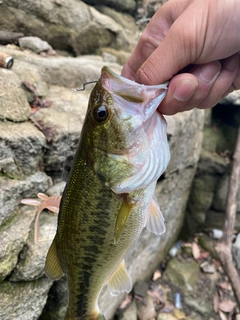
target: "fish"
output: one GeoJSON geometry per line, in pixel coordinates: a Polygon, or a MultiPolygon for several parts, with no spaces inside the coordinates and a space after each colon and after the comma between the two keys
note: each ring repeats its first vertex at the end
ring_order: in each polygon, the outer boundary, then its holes
{"type": "Polygon", "coordinates": [[[109,292],[113,295],[117,295],[122,292],[130,292],[132,288],[132,280],[127,270],[124,258],[126,254],[136,243],[144,227],[158,235],[162,234],[165,230],[164,219],[154,193],[157,181],[168,165],[170,154],[167,138],[167,123],[163,116],[157,112],[157,108],[166,95],[168,84],[148,86],[136,83],[117,74],[105,65],[101,71],[100,77],[90,95],[88,106],[72,168],[60,202],[57,231],[46,257],[45,272],[49,278],[56,280],[66,275],[68,285],[69,299],[65,320],[105,320],[104,315],[98,305],[98,299],[103,287],[107,284],[109,292]]]}

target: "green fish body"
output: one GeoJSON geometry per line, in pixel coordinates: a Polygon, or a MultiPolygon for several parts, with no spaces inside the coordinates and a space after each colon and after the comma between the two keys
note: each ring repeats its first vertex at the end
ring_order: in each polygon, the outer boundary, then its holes
{"type": "Polygon", "coordinates": [[[167,89],[166,85],[150,86],[143,86],[119,76],[114,73],[108,68],[104,66],[99,80],[91,93],[87,112],[73,166],[70,174],[70,178],[64,191],[60,206],[57,232],[47,256],[45,271],[50,278],[57,279],[65,274],[68,282],[69,296],[69,303],[65,320],[101,320],[105,319],[98,306],[98,297],[104,285],[108,284],[109,291],[114,295],[124,291],[130,292],[132,287],[131,278],[128,273],[123,259],[126,253],[136,242],[145,226],[157,234],[164,232],[164,225],[162,216],[154,195],[156,181],[167,166],[169,159],[169,152],[166,133],[166,123],[162,116],[156,112],[156,108],[164,97],[167,89]]]}

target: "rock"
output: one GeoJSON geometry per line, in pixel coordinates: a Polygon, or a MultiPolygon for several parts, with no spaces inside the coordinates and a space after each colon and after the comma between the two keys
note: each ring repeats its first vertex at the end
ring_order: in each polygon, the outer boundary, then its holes
{"type": "Polygon", "coordinates": [[[150,320],[155,318],[157,314],[156,313],[155,307],[153,301],[149,295],[146,295],[143,299],[142,301],[137,301],[137,311],[138,319],[141,320],[150,320]]]}
{"type": "Polygon", "coordinates": [[[204,128],[208,128],[212,126],[212,109],[210,108],[206,109],[204,109],[204,119],[205,117],[204,124],[204,128]]]}
{"type": "Polygon", "coordinates": [[[47,252],[51,244],[56,232],[57,222],[57,214],[52,214],[47,212],[43,212],[40,217],[39,226],[39,232],[38,243],[34,243],[34,231],[32,231],[26,243],[24,248],[20,254],[17,264],[10,276],[10,281],[29,281],[37,279],[44,276],[44,270],[47,252]]]}
{"type": "MultiPolygon", "coordinates": [[[[81,1],[75,0],[70,0],[66,3],[61,0],[57,1],[51,0],[45,5],[40,1],[35,1],[33,5],[32,0],[27,0],[20,3],[16,0],[12,0],[10,5],[5,0],[1,5],[0,18],[2,30],[18,30],[28,36],[34,36],[46,41],[55,49],[71,51],[77,55],[93,53],[100,47],[112,46],[115,47],[119,37],[125,39],[126,47],[128,43],[127,35],[123,32],[122,28],[116,31],[116,22],[112,19],[107,29],[101,24],[99,24],[92,12],[92,8],[81,1]]],[[[107,22],[109,17],[105,16],[107,22]]],[[[129,0],[129,2],[134,2],[134,0],[129,0]]]]}
{"type": "Polygon", "coordinates": [[[199,224],[203,224],[205,221],[207,211],[210,209],[214,197],[214,193],[219,179],[217,175],[207,174],[208,173],[203,173],[195,176],[192,186],[191,191],[188,202],[188,207],[186,219],[188,227],[191,233],[195,232],[199,224]]]}
{"type": "MultiPolygon", "coordinates": [[[[25,210],[24,212],[15,214],[15,217],[9,222],[1,226],[0,233],[0,241],[1,245],[0,258],[0,293],[2,285],[1,282],[5,279],[7,275],[9,275],[16,265],[18,261],[18,256],[20,252],[23,248],[25,244],[29,234],[30,230],[30,226],[34,218],[34,210],[25,210]]],[[[0,310],[2,309],[0,306],[0,310]]],[[[5,319],[4,317],[1,319],[5,319]]]]}
{"type": "Polygon", "coordinates": [[[0,44],[4,45],[11,44],[16,44],[18,43],[18,39],[24,36],[24,34],[22,33],[13,32],[5,30],[1,30],[0,33],[0,44]]]}
{"type": "Polygon", "coordinates": [[[19,39],[19,44],[22,49],[28,49],[34,51],[32,52],[40,53],[45,51],[52,50],[52,48],[47,42],[42,40],[38,37],[33,37],[29,36],[31,37],[23,37],[19,39]]]}
{"type": "Polygon", "coordinates": [[[26,121],[30,115],[30,107],[27,101],[27,99],[24,91],[21,87],[21,83],[19,78],[10,70],[0,68],[0,120],[10,120],[16,122],[26,121]]]}
{"type": "Polygon", "coordinates": [[[52,185],[52,181],[50,177],[48,177],[45,173],[41,172],[37,172],[21,180],[12,179],[8,180],[7,178],[1,177],[0,180],[1,197],[0,198],[0,226],[16,215],[17,209],[19,207],[21,199],[26,198],[34,197],[35,199],[38,192],[43,192],[47,189],[52,185]]]}
{"type": "Polygon", "coordinates": [[[235,264],[237,269],[240,270],[240,234],[239,232],[235,241],[232,246],[232,250],[233,260],[235,264]]]}
{"type": "Polygon", "coordinates": [[[48,319],[55,320],[60,320],[64,319],[67,308],[68,302],[68,293],[67,288],[66,277],[64,277],[59,280],[54,282],[49,292],[47,302],[40,317],[39,316],[39,320],[44,320],[48,319]]]}
{"type": "Polygon", "coordinates": [[[133,35],[135,39],[135,43],[136,41],[136,35],[139,31],[139,29],[136,23],[136,22],[135,18],[131,15],[127,13],[122,14],[114,9],[103,5],[97,5],[96,8],[98,11],[105,15],[110,17],[120,25],[123,27],[126,32],[133,35]]]}
{"type": "Polygon", "coordinates": [[[157,318],[157,320],[176,320],[179,318],[177,318],[171,314],[169,313],[160,313],[157,318]]]}
{"type": "Polygon", "coordinates": [[[184,289],[188,291],[193,291],[196,286],[199,275],[200,269],[199,271],[199,266],[196,262],[191,260],[189,261],[184,261],[184,263],[180,261],[176,258],[172,258],[169,262],[166,270],[165,270],[163,278],[168,280],[177,287],[180,288],[184,289]]]}
{"type": "Polygon", "coordinates": [[[32,101],[32,97],[29,92],[23,84],[29,84],[33,86],[34,86],[36,95],[42,98],[47,96],[48,92],[48,86],[41,74],[41,72],[39,66],[31,64],[25,61],[22,61],[18,59],[15,59],[15,64],[12,70],[13,72],[17,74],[17,75],[21,81],[22,85],[21,85],[25,92],[28,98],[28,102],[31,103],[32,101]]]}
{"type": "Polygon", "coordinates": [[[0,164],[1,172],[6,176],[13,178],[18,178],[27,175],[32,174],[34,171],[39,170],[42,165],[43,147],[45,146],[46,140],[43,134],[32,124],[28,122],[21,123],[15,124],[11,122],[0,122],[0,130],[1,134],[0,143],[0,153],[1,155],[0,160],[0,164]]]}
{"type": "Polygon", "coordinates": [[[140,297],[145,297],[147,293],[148,287],[148,283],[143,281],[139,281],[135,284],[134,289],[134,295],[136,295],[140,297]]]}
{"type": "Polygon", "coordinates": [[[51,108],[43,108],[33,114],[32,117],[35,123],[43,127],[48,141],[48,147],[46,150],[44,157],[44,162],[45,170],[55,175],[59,172],[61,179],[64,166],[70,168],[72,164],[73,157],[79,140],[80,134],[88,103],[88,98],[89,92],[76,92],[74,93],[68,89],[59,87],[52,87],[49,91],[48,100],[52,101],[52,105],[51,108]]]}
{"type": "Polygon", "coordinates": [[[171,173],[182,169],[190,166],[192,162],[197,162],[199,157],[199,149],[202,143],[202,130],[204,118],[204,112],[201,110],[194,110],[194,112],[179,113],[177,117],[169,116],[165,116],[168,123],[168,131],[169,143],[171,151],[171,159],[165,174],[166,176],[171,173]],[[174,144],[181,145],[181,148],[176,148],[174,144]],[[191,137],[194,135],[195,136],[195,140],[191,137]],[[182,139],[186,139],[184,143],[182,139]],[[188,125],[191,123],[191,126],[188,125]],[[181,135],[178,133],[181,132],[181,135]]]}
{"type": "Polygon", "coordinates": [[[46,194],[50,196],[61,195],[62,195],[63,192],[66,185],[66,182],[65,181],[61,181],[61,182],[55,184],[46,191],[46,194]]]}
{"type": "MultiPolygon", "coordinates": [[[[127,52],[122,50],[117,50],[110,48],[103,48],[101,49],[103,60],[106,61],[105,56],[106,58],[106,54],[112,56],[110,57],[114,57],[114,62],[116,58],[118,60],[116,60],[120,65],[124,65],[127,61],[130,56],[131,55],[127,52]]],[[[112,58],[112,60],[111,63],[113,60],[112,58]]]]}
{"type": "Polygon", "coordinates": [[[203,150],[202,150],[198,166],[197,172],[213,174],[223,174],[225,171],[227,167],[227,163],[225,159],[219,155],[215,153],[210,152],[203,150]]]}
{"type": "Polygon", "coordinates": [[[203,133],[203,139],[202,148],[207,151],[212,152],[216,152],[218,140],[219,138],[219,130],[217,131],[212,129],[214,128],[210,127],[205,127],[203,133]]]}
{"type": "Polygon", "coordinates": [[[138,0],[137,3],[137,17],[140,21],[139,24],[142,20],[142,24],[144,21],[144,19],[150,19],[155,13],[167,0],[149,0],[147,1],[143,0],[138,0]]]}
{"type": "MultiPolygon", "coordinates": [[[[123,1],[119,0],[102,0],[101,3],[101,5],[112,7],[117,10],[122,11],[126,11],[131,13],[135,12],[137,5],[136,1],[134,0],[127,0],[123,1]]],[[[99,5],[99,1],[95,0],[84,0],[84,2],[90,5],[99,5]]]]}
{"type": "MultiPolygon", "coordinates": [[[[214,195],[213,201],[212,208],[217,211],[223,211],[223,213],[226,209],[226,204],[229,187],[229,174],[227,173],[225,173],[220,179],[218,183],[218,186],[214,195]]],[[[240,210],[240,183],[239,183],[237,195],[237,212],[239,212],[240,210]]]]}
{"type": "Polygon", "coordinates": [[[42,278],[35,281],[14,283],[6,281],[0,284],[0,319],[9,320],[37,320],[41,313],[42,309],[46,302],[47,296],[48,291],[52,283],[49,279],[42,278]]]}
{"type": "Polygon", "coordinates": [[[212,228],[221,229],[219,230],[223,229],[225,218],[225,214],[226,213],[213,210],[209,210],[206,214],[205,220],[204,227],[208,229],[214,229],[212,228]]]}
{"type": "Polygon", "coordinates": [[[189,316],[188,315],[188,320],[202,320],[203,319],[200,315],[195,312],[191,312],[189,316]]]}
{"type": "MultiPolygon", "coordinates": [[[[41,56],[28,52],[22,53],[24,52],[18,50],[0,46],[0,51],[7,53],[15,57],[15,63],[12,72],[19,74],[26,68],[26,71],[21,79],[23,81],[28,81],[27,75],[29,68],[33,67],[34,72],[30,72],[30,83],[35,84],[39,87],[41,81],[43,81],[42,85],[45,88],[40,95],[46,96],[47,90],[46,86],[48,85],[71,88],[72,89],[80,87],[86,82],[91,81],[98,80],[101,69],[106,64],[101,56],[82,56],[74,58],[72,57],[48,57],[42,58],[41,56]]],[[[114,71],[120,74],[121,70],[121,65],[114,63],[108,63],[108,66],[114,71]]],[[[87,86],[87,90],[92,87],[87,86]]]]}

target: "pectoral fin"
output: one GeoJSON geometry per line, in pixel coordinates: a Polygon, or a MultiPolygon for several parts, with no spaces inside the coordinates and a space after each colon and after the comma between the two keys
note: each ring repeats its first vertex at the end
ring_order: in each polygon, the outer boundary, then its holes
{"type": "Polygon", "coordinates": [[[164,218],[160,210],[160,208],[155,197],[153,197],[149,207],[147,216],[146,227],[149,231],[155,233],[153,234],[159,235],[165,232],[166,228],[165,230],[164,218]]]}
{"type": "Polygon", "coordinates": [[[114,239],[114,243],[117,244],[123,232],[131,211],[133,204],[128,202],[127,200],[124,200],[119,211],[116,219],[115,228],[114,239]]]}
{"type": "Polygon", "coordinates": [[[58,260],[56,248],[56,243],[55,239],[54,239],[49,249],[46,259],[45,268],[45,272],[48,277],[54,280],[56,280],[60,278],[64,275],[64,273],[60,265],[59,258],[58,260]]]}
{"type": "Polygon", "coordinates": [[[126,266],[124,260],[122,260],[122,261],[118,267],[113,274],[109,277],[108,282],[108,289],[110,293],[114,296],[120,294],[120,293],[125,291],[128,293],[131,291],[132,287],[132,280],[126,268],[126,266]]]}

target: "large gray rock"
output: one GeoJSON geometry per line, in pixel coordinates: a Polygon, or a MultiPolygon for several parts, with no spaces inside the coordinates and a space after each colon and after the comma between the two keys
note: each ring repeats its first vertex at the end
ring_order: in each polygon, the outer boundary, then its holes
{"type": "Polygon", "coordinates": [[[70,0],[66,2],[61,0],[51,0],[47,2],[26,0],[27,1],[10,0],[12,1],[3,0],[1,4],[0,17],[0,29],[12,31],[18,30],[28,36],[36,36],[46,41],[55,49],[73,51],[76,55],[92,53],[100,47],[111,46],[115,46],[119,37],[125,38],[125,42],[122,42],[127,48],[129,44],[127,38],[122,28],[111,18],[102,15],[101,20],[95,10],[79,0],[70,0]],[[107,25],[103,23],[106,19],[107,25]]]}
{"type": "Polygon", "coordinates": [[[25,121],[29,118],[30,114],[30,108],[24,91],[21,87],[21,82],[17,75],[10,70],[0,68],[0,120],[9,120],[17,122],[25,121]]]}
{"type": "Polygon", "coordinates": [[[8,320],[37,320],[39,317],[46,302],[47,298],[47,294],[52,283],[49,279],[42,278],[35,281],[25,282],[13,283],[9,281],[5,281],[0,284],[0,299],[1,297],[0,319],[8,320]]]}
{"type": "Polygon", "coordinates": [[[45,146],[46,140],[43,134],[32,124],[28,122],[19,123],[15,124],[11,122],[0,122],[0,169],[3,174],[9,177],[13,178],[17,178],[27,174],[30,174],[40,169],[43,155],[43,147],[45,146]]]}
{"type": "MultiPolygon", "coordinates": [[[[57,214],[50,214],[46,212],[42,212],[40,217],[39,226],[39,232],[38,243],[34,243],[33,230],[29,235],[28,239],[25,244],[24,248],[21,253],[18,259],[18,263],[12,273],[11,272],[10,280],[15,282],[18,281],[28,281],[37,279],[44,276],[44,270],[46,258],[47,253],[50,246],[55,235],[57,224],[57,214]]],[[[34,215],[31,216],[34,217],[34,215]]]]}
{"type": "Polygon", "coordinates": [[[26,242],[30,230],[30,226],[34,218],[33,210],[29,211],[25,211],[24,213],[16,213],[15,217],[10,221],[12,222],[7,223],[1,227],[0,238],[1,247],[0,256],[0,283],[4,280],[6,276],[10,274],[10,273],[14,268],[17,264],[18,260],[18,256],[20,252],[23,248],[26,242]]]}

